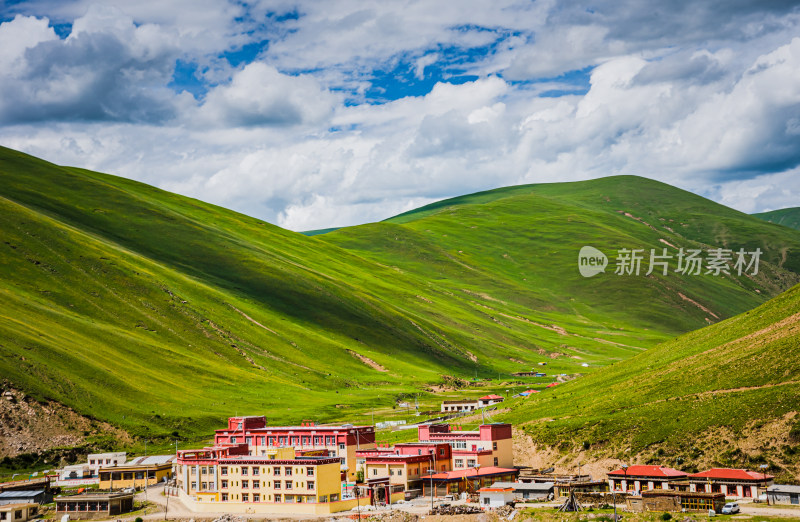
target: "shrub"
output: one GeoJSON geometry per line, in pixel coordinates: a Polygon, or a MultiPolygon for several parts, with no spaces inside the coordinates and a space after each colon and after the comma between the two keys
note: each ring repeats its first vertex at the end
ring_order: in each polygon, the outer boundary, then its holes
{"type": "Polygon", "coordinates": [[[134,521],[135,522],[143,522],[143,521],[142,517],[139,517],[137,516],[134,521]]]}
{"type": "Polygon", "coordinates": [[[661,520],[668,521],[672,519],[672,515],[669,513],[666,512],[661,515],[661,520]]]}

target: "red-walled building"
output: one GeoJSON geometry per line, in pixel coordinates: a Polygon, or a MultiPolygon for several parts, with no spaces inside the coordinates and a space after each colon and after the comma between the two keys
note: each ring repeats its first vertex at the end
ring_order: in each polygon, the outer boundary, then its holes
{"type": "Polygon", "coordinates": [[[512,429],[511,425],[506,423],[482,424],[474,431],[453,430],[452,426],[448,424],[439,424],[423,425],[418,427],[418,438],[420,442],[429,443],[448,443],[452,449],[452,470],[493,466],[507,468],[513,467],[513,452],[512,429]]]}
{"type": "Polygon", "coordinates": [[[743,469],[713,468],[706,471],[689,475],[690,491],[713,493],[722,492],[728,497],[751,498],[756,498],[769,487],[773,484],[774,476],[759,472],[750,471],[743,469]]]}
{"type": "Polygon", "coordinates": [[[688,475],[684,472],[667,467],[652,465],[633,465],[626,468],[622,468],[607,473],[611,491],[626,491],[630,492],[639,491],[676,489],[674,482],[685,482],[688,475]]]}
{"type": "Polygon", "coordinates": [[[444,472],[452,470],[452,447],[446,443],[418,443],[399,443],[392,447],[386,446],[356,452],[358,470],[363,472],[365,482],[370,485],[375,485],[385,483],[392,486],[402,486],[404,491],[421,493],[423,478],[428,475],[430,470],[438,472],[444,472]]]}
{"type": "Polygon", "coordinates": [[[294,447],[297,451],[327,449],[328,456],[339,458],[348,480],[354,480],[356,471],[356,450],[375,448],[375,432],[373,426],[335,425],[317,425],[312,422],[306,422],[298,426],[267,426],[265,416],[229,417],[227,429],[215,430],[215,446],[233,445],[245,443],[251,456],[266,455],[266,449],[280,447],[294,447]]]}

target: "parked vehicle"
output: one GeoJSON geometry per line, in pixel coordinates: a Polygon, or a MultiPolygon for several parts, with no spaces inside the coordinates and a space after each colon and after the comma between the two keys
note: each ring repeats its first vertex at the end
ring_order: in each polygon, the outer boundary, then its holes
{"type": "Polygon", "coordinates": [[[733,502],[732,502],[725,504],[725,505],[722,509],[722,514],[732,514],[739,513],[740,509],[737,503],[733,502]]]}

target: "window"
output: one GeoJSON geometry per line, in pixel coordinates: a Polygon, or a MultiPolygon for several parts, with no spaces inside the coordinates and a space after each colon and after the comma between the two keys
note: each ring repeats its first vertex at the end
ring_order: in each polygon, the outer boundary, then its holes
{"type": "Polygon", "coordinates": [[[389,471],[390,476],[394,476],[394,471],[395,470],[391,469],[389,471]]]}
{"type": "Polygon", "coordinates": [[[341,450],[345,450],[346,447],[344,443],[339,443],[339,449],[341,450]]]}
{"type": "Polygon", "coordinates": [[[241,475],[245,476],[248,475],[248,468],[246,467],[242,467],[241,470],[241,475]]]}
{"type": "Polygon", "coordinates": [[[314,444],[317,445],[321,445],[322,443],[322,437],[317,437],[319,436],[315,437],[314,438],[314,444]]]}
{"type": "Polygon", "coordinates": [[[292,468],[290,467],[286,467],[285,470],[285,476],[292,476],[292,468]]]}
{"type": "Polygon", "coordinates": [[[266,443],[266,438],[265,436],[261,436],[260,439],[260,445],[264,446],[266,443]]]}
{"type": "Polygon", "coordinates": [[[253,502],[260,502],[260,494],[253,494],[253,502]]]}
{"type": "Polygon", "coordinates": [[[279,440],[279,444],[282,446],[286,445],[287,441],[287,437],[283,436],[281,436],[277,439],[279,440]]]}
{"type": "Polygon", "coordinates": [[[378,474],[378,470],[375,468],[373,468],[372,471],[373,476],[376,476],[378,474]]]}
{"type": "Polygon", "coordinates": [[[484,497],[483,501],[484,505],[489,505],[490,503],[490,499],[487,495],[487,497],[484,497]]]}
{"type": "Polygon", "coordinates": [[[223,502],[228,501],[228,494],[226,493],[222,493],[221,495],[221,499],[223,502]]]}
{"type": "Polygon", "coordinates": [[[253,483],[253,488],[255,489],[259,489],[260,487],[260,481],[258,480],[254,480],[253,483]]]}
{"type": "Polygon", "coordinates": [[[230,443],[233,444],[235,444],[237,441],[236,437],[231,437],[230,439],[230,443]]]}
{"type": "Polygon", "coordinates": [[[467,466],[470,467],[475,467],[476,463],[475,459],[468,459],[467,462],[467,466]]]}
{"type": "Polygon", "coordinates": [[[464,463],[463,459],[455,459],[455,467],[459,468],[463,467],[464,463]]]}
{"type": "Polygon", "coordinates": [[[298,436],[293,436],[292,439],[292,445],[299,445],[300,443],[300,437],[298,436]]]}
{"type": "Polygon", "coordinates": [[[242,501],[244,502],[248,502],[249,500],[249,494],[245,493],[243,494],[242,495],[242,501]]]}
{"type": "Polygon", "coordinates": [[[252,437],[246,437],[245,441],[246,441],[247,446],[252,445],[252,437]]]}
{"type": "Polygon", "coordinates": [[[270,436],[269,438],[268,436],[268,445],[270,446],[274,446],[275,444],[275,437],[270,436]]]}
{"type": "MultiPolygon", "coordinates": [[[[228,467],[226,466],[224,466],[220,468],[220,474],[224,476],[228,475],[228,467]]],[[[193,469],[193,474],[194,472],[194,467],[193,469]]]]}
{"type": "Polygon", "coordinates": [[[283,484],[279,481],[275,481],[274,485],[274,489],[281,489],[281,486],[283,484]]]}
{"type": "Polygon", "coordinates": [[[292,481],[286,481],[285,484],[285,488],[286,490],[290,490],[293,489],[293,485],[292,481]]]}
{"type": "Polygon", "coordinates": [[[191,482],[191,490],[197,490],[197,483],[198,482],[195,481],[191,482]]]}
{"type": "Polygon", "coordinates": [[[281,474],[281,468],[276,466],[276,467],[273,468],[273,474],[277,476],[280,476],[281,474]]]}
{"type": "Polygon", "coordinates": [[[249,481],[245,480],[243,480],[242,483],[242,488],[249,488],[249,481]]]}
{"type": "Polygon", "coordinates": [[[402,476],[403,472],[402,472],[403,470],[398,468],[397,473],[398,476],[402,476]]]}
{"type": "Polygon", "coordinates": [[[95,460],[93,459],[92,459],[88,462],[92,465],[96,464],[95,463],[95,460]]]}
{"type": "Polygon", "coordinates": [[[208,490],[208,482],[202,482],[201,485],[201,490],[205,491],[208,490]]]}
{"type": "Polygon", "coordinates": [[[208,474],[208,468],[206,466],[202,466],[201,469],[201,474],[205,475],[208,474]]]}
{"type": "Polygon", "coordinates": [[[493,461],[493,465],[496,466],[498,466],[498,457],[494,457],[493,461]]]}
{"type": "Polygon", "coordinates": [[[309,491],[313,491],[315,488],[315,483],[314,481],[311,481],[307,482],[307,488],[309,491]]]}
{"type": "Polygon", "coordinates": [[[258,467],[253,467],[252,470],[252,475],[254,476],[258,476],[260,473],[260,471],[258,467]]]}
{"type": "Polygon", "coordinates": [[[497,441],[493,442],[493,450],[497,450],[497,442],[495,442],[497,441]]]}
{"type": "Polygon", "coordinates": [[[306,471],[307,476],[312,477],[314,476],[314,468],[312,467],[308,467],[307,466],[306,471]]]}
{"type": "Polygon", "coordinates": [[[275,495],[275,502],[281,502],[282,500],[282,499],[281,495],[277,494],[279,495],[275,495]]]}
{"type": "Polygon", "coordinates": [[[221,488],[228,488],[228,481],[226,480],[222,480],[221,483],[221,488]]]}
{"type": "Polygon", "coordinates": [[[302,445],[305,446],[309,444],[310,437],[304,436],[302,438],[302,445]]]}

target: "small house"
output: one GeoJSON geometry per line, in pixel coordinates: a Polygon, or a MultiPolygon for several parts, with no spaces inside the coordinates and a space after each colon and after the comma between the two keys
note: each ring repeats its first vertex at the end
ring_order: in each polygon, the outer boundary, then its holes
{"type": "Polygon", "coordinates": [[[12,503],[0,505],[0,522],[26,522],[37,517],[38,513],[39,504],[35,503],[12,503]]]}
{"type": "Polygon", "coordinates": [[[767,488],[767,499],[770,504],[779,504],[800,505],[800,486],[794,485],[772,485],[767,488]]]}
{"type": "Polygon", "coordinates": [[[492,486],[480,488],[478,491],[480,499],[479,501],[482,509],[493,509],[502,507],[513,503],[515,494],[513,487],[497,487],[493,485],[492,486]]]}
{"type": "Polygon", "coordinates": [[[46,489],[40,489],[36,490],[10,490],[0,492],[0,505],[16,504],[21,503],[31,503],[39,505],[48,503],[52,501],[52,494],[46,489]]]}
{"type": "Polygon", "coordinates": [[[67,513],[71,518],[83,519],[88,518],[107,518],[132,511],[134,504],[134,493],[114,492],[91,492],[76,495],[57,497],[55,501],[56,505],[56,513],[60,516],[67,513]]]}

